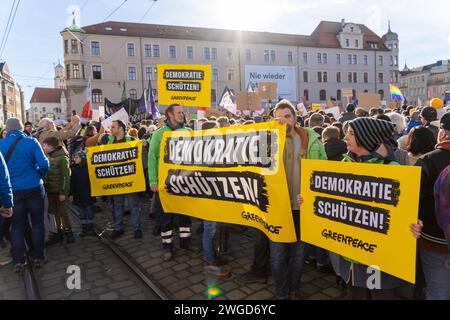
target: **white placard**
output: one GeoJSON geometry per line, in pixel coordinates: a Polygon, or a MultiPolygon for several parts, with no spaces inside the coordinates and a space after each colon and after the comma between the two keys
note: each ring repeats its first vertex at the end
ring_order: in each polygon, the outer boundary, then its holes
{"type": "Polygon", "coordinates": [[[104,118],[105,118],[105,107],[103,106],[99,106],[99,117],[104,118]]]}
{"type": "Polygon", "coordinates": [[[262,82],[272,82],[277,83],[277,88],[278,96],[289,100],[293,102],[297,101],[296,78],[295,67],[289,66],[278,66],[256,65],[245,65],[244,69],[245,77],[245,87],[249,83],[255,84],[262,82]]]}
{"type": "Polygon", "coordinates": [[[340,111],[339,107],[334,107],[330,108],[323,110],[327,113],[332,113],[334,118],[335,118],[337,122],[342,116],[340,112],[340,111]]]}
{"type": "Polygon", "coordinates": [[[121,120],[126,124],[130,123],[129,122],[129,118],[128,114],[123,107],[121,109],[113,114],[109,117],[103,121],[102,120],[102,125],[106,131],[109,131],[111,128],[112,122],[116,120],[121,120]]]}
{"type": "Polygon", "coordinates": [[[300,111],[302,116],[306,115],[307,114],[307,110],[304,104],[302,103],[298,103],[296,107],[297,107],[297,111],[300,111]]]}
{"type": "Polygon", "coordinates": [[[98,123],[99,119],[99,110],[93,109],[92,112],[92,120],[97,121],[98,123]]]}

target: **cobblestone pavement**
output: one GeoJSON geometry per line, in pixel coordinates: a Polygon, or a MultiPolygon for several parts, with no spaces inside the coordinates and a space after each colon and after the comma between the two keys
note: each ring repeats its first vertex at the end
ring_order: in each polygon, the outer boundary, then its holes
{"type": "MultiPolygon", "coordinates": [[[[208,298],[207,293],[208,287],[213,286],[220,289],[221,293],[215,300],[265,300],[274,299],[273,283],[270,276],[266,284],[255,284],[243,285],[237,282],[237,277],[249,270],[253,256],[253,242],[251,238],[252,231],[248,230],[245,237],[239,228],[231,227],[227,253],[223,254],[228,258],[232,276],[225,280],[206,273],[202,253],[193,253],[177,248],[173,261],[164,262],[162,258],[163,253],[160,236],[152,236],[154,221],[148,217],[149,203],[143,199],[141,221],[144,238],[138,240],[134,239],[129,215],[125,217],[125,234],[115,240],[115,244],[130,255],[145,271],[148,277],[172,299],[183,300],[203,300],[208,298]]],[[[142,282],[136,278],[118,258],[95,237],[77,238],[76,244],[57,244],[46,250],[49,262],[36,273],[44,299],[68,299],[72,300],[93,299],[155,299],[142,282]],[[67,290],[66,282],[69,275],[65,271],[69,265],[78,265],[81,269],[81,290],[67,290]]],[[[314,267],[305,264],[300,291],[309,299],[317,300],[344,299],[346,293],[335,284],[335,275],[318,273],[314,267]]],[[[21,278],[12,272],[12,264],[0,267],[0,299],[26,299],[21,278]]],[[[96,224],[103,229],[112,218],[108,203],[99,201],[97,205],[102,208],[102,212],[96,213],[96,224]]],[[[201,235],[195,232],[200,223],[197,219],[193,219],[192,231],[193,237],[193,244],[201,248],[201,235]]],[[[175,232],[174,244],[178,247],[178,238],[175,232]]],[[[79,226],[74,221],[74,231],[78,232],[79,226]]]]}

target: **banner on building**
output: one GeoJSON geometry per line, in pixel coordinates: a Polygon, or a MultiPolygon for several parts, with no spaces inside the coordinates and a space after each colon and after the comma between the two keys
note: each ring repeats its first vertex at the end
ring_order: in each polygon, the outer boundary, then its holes
{"type": "Polygon", "coordinates": [[[200,131],[173,131],[164,133],[160,150],[159,177],[158,183],[161,201],[165,212],[178,213],[199,218],[204,220],[243,225],[257,228],[263,232],[272,240],[278,242],[294,242],[296,238],[282,155],[285,142],[286,127],[273,120],[273,122],[200,131]]]}
{"type": "Polygon", "coordinates": [[[142,161],[142,140],[137,140],[124,143],[120,143],[87,148],[87,160],[91,189],[91,196],[97,196],[127,194],[145,191],[146,186],[142,161]]]}
{"type": "Polygon", "coordinates": [[[184,106],[199,107],[211,107],[211,65],[182,65],[158,64],[157,68],[158,76],[158,85],[159,105],[169,105],[174,103],[178,103],[184,106]]]}
{"type": "Polygon", "coordinates": [[[327,162],[312,160],[302,160],[301,165],[302,172],[301,191],[304,201],[301,210],[301,236],[302,240],[366,265],[375,266],[382,271],[412,283],[415,283],[416,255],[416,241],[410,230],[410,224],[418,222],[418,208],[420,181],[420,168],[407,166],[384,165],[338,162],[327,162]]]}

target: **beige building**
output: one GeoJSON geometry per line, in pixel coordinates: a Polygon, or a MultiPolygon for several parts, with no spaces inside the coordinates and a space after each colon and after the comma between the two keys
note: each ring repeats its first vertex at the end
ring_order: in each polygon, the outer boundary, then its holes
{"type": "Polygon", "coordinates": [[[74,25],[61,32],[63,42],[66,85],[68,93],[68,111],[73,110],[80,114],[86,99],[87,80],[92,79],[92,100],[94,108],[104,104],[105,97],[114,102],[120,102],[125,81],[127,98],[139,98],[150,80],[156,95],[156,72],[158,64],[210,64],[212,68],[212,105],[216,105],[221,94],[226,86],[237,91],[246,89],[249,83],[254,85],[268,77],[278,83],[278,94],[280,98],[287,98],[295,102],[315,102],[324,103],[332,98],[341,101],[341,88],[352,88],[355,96],[357,92],[377,92],[389,101],[389,83],[398,83],[398,60],[399,46],[398,35],[390,31],[381,38],[364,25],[342,21],[338,22],[322,21],[310,36],[299,35],[227,30],[118,22],[106,22],[81,28],[74,25]]]}
{"type": "Polygon", "coordinates": [[[36,125],[43,118],[50,118],[54,120],[67,120],[67,101],[66,97],[67,93],[64,89],[56,88],[44,88],[36,87],[30,100],[29,118],[28,120],[36,125]]]}
{"type": "Polygon", "coordinates": [[[26,116],[24,102],[24,96],[20,86],[13,78],[11,74],[7,64],[4,62],[0,64],[0,98],[0,110],[1,108],[0,117],[0,124],[3,126],[7,119],[13,117],[19,118],[24,122],[26,116]]]}

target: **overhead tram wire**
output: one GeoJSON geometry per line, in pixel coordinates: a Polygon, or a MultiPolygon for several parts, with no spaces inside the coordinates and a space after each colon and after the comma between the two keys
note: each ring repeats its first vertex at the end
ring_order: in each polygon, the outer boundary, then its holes
{"type": "Polygon", "coordinates": [[[110,17],[119,9],[128,1],[126,0],[124,0],[121,4],[110,13],[103,21],[104,22],[110,17]]]}
{"type": "MultiPolygon", "coordinates": [[[[107,64],[109,64],[118,53],[124,46],[127,41],[128,40],[124,40],[122,43],[122,44],[117,50],[106,63],[107,64]]],[[[139,23],[142,22],[145,17],[150,11],[155,4],[156,4],[157,0],[153,0],[153,2],[144,14],[139,21],[139,23]]]]}
{"type": "Polygon", "coordinates": [[[1,44],[3,45],[0,49],[0,61],[2,56],[2,55],[7,43],[12,26],[14,22],[17,11],[18,8],[21,0],[18,0],[17,4],[15,8],[14,13],[12,17],[11,21],[9,25],[9,29],[7,30],[6,37],[3,43],[1,44]]]}
{"type": "Polygon", "coordinates": [[[8,17],[7,23],[5,27],[5,31],[4,31],[2,39],[0,45],[0,50],[3,45],[10,22],[12,14],[14,10],[14,5],[15,7],[16,0],[14,0],[8,17]]]}

